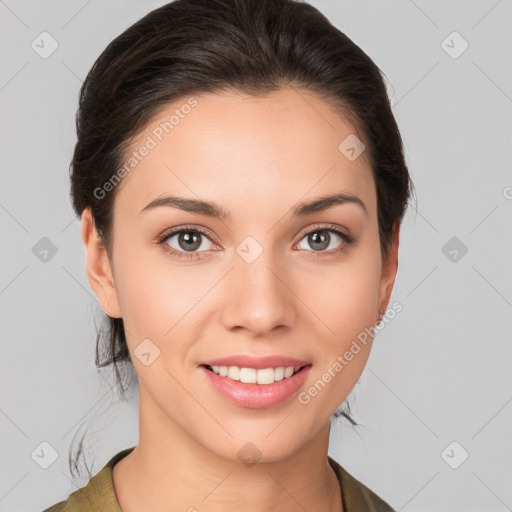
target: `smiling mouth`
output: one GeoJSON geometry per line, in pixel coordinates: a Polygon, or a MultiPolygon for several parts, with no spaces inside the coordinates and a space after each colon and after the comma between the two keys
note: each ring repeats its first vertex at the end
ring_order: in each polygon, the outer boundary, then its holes
{"type": "Polygon", "coordinates": [[[258,384],[267,385],[287,379],[312,365],[308,364],[303,366],[275,367],[271,367],[263,369],[257,369],[248,367],[228,366],[223,366],[201,365],[210,371],[222,377],[226,377],[232,380],[248,384],[258,384]]]}

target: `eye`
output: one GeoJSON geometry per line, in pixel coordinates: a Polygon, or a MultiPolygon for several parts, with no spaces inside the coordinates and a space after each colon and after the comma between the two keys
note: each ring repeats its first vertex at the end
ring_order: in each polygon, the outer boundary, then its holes
{"type": "Polygon", "coordinates": [[[321,224],[320,226],[316,226],[305,234],[297,246],[301,249],[300,245],[303,239],[313,249],[312,253],[307,256],[315,257],[320,256],[313,253],[323,253],[332,254],[343,250],[348,246],[354,243],[354,238],[333,225],[326,226],[321,224]],[[336,243],[336,239],[338,239],[338,243],[336,243]],[[339,241],[341,238],[341,244],[339,241]]]}
{"type": "Polygon", "coordinates": [[[179,229],[174,230],[165,234],[158,239],[158,243],[165,251],[170,253],[175,256],[192,259],[199,259],[205,257],[199,253],[205,252],[212,248],[213,243],[207,233],[200,229],[186,226],[179,229]]]}
{"type": "MultiPolygon", "coordinates": [[[[167,253],[180,258],[195,259],[199,259],[207,257],[207,253],[215,245],[207,232],[199,228],[190,226],[184,226],[178,229],[175,229],[160,236],[157,242],[167,253]]],[[[302,239],[295,245],[300,249],[304,249],[300,246],[303,239],[313,250],[306,250],[307,256],[312,257],[328,256],[344,250],[348,246],[354,243],[355,239],[334,225],[318,225],[303,235],[302,239]]]]}

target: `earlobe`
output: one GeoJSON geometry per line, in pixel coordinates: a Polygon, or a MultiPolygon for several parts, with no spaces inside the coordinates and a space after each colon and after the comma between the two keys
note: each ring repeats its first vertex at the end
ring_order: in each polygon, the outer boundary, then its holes
{"type": "Polygon", "coordinates": [[[398,258],[399,236],[401,224],[400,220],[396,220],[393,227],[392,240],[388,260],[382,263],[381,281],[379,295],[379,308],[384,311],[387,309],[388,305],[394,285],[398,266],[398,258]]]}
{"type": "Polygon", "coordinates": [[[86,270],[89,283],[102,307],[109,317],[121,317],[116,288],[110,263],[106,249],[100,239],[97,232],[91,210],[88,206],[82,213],[81,218],[81,236],[86,252],[86,270]]]}

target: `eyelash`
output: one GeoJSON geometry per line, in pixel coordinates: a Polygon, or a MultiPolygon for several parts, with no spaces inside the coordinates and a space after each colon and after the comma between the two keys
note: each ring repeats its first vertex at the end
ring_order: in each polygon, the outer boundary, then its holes
{"type": "MultiPolygon", "coordinates": [[[[189,253],[175,250],[166,243],[169,238],[176,234],[187,232],[200,233],[212,241],[210,234],[202,229],[192,226],[184,226],[178,229],[162,234],[157,240],[158,245],[166,252],[174,256],[191,260],[194,259],[199,260],[207,256],[200,254],[208,251],[193,252],[189,253]]],[[[343,241],[340,247],[329,251],[307,251],[308,257],[315,258],[332,255],[340,252],[344,250],[349,246],[355,243],[355,238],[345,233],[334,225],[316,225],[309,231],[303,234],[298,242],[310,234],[320,232],[327,232],[334,233],[340,237],[343,241]]]]}

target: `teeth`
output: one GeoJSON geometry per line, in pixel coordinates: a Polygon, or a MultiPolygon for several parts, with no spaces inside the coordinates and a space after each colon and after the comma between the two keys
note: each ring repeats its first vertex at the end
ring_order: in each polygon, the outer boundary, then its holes
{"type": "Polygon", "coordinates": [[[300,369],[300,367],[281,367],[275,368],[257,369],[245,367],[231,366],[210,366],[213,372],[221,376],[245,383],[270,384],[290,377],[300,369]]]}

